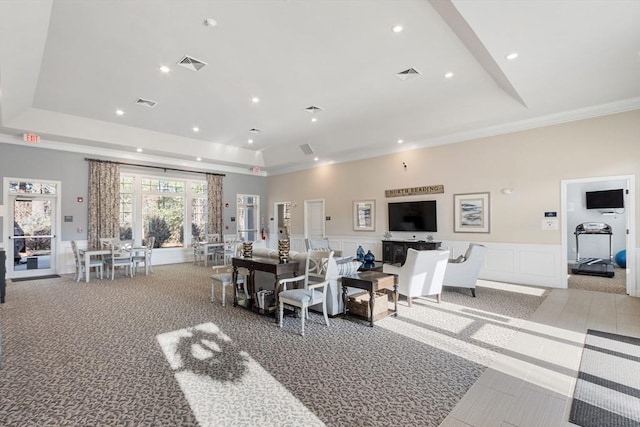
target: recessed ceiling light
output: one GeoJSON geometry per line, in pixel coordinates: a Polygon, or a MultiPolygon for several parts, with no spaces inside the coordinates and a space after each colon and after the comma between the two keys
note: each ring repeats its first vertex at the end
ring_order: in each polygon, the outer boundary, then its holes
{"type": "Polygon", "coordinates": [[[454,76],[454,73],[452,72],[448,72],[445,74],[445,78],[450,79],[454,76]]]}
{"type": "Polygon", "coordinates": [[[260,101],[261,100],[257,97],[253,97],[252,100],[253,103],[259,103],[260,101]]]}
{"type": "Polygon", "coordinates": [[[214,19],[210,18],[206,18],[203,23],[205,26],[209,26],[212,27],[217,25],[217,23],[214,19]]]}
{"type": "Polygon", "coordinates": [[[250,144],[252,144],[254,141],[251,139],[249,139],[248,142],[250,144]]]}
{"type": "Polygon", "coordinates": [[[397,25],[393,27],[392,26],[392,30],[395,34],[396,33],[402,32],[403,28],[401,25],[397,25]]]}
{"type": "Polygon", "coordinates": [[[517,52],[515,52],[508,54],[506,57],[506,59],[512,61],[510,60],[515,60],[519,56],[517,52]]]}
{"type": "Polygon", "coordinates": [[[196,158],[197,161],[201,161],[202,159],[199,157],[196,158]]]}
{"type": "Polygon", "coordinates": [[[314,157],[314,161],[319,161],[319,158],[318,157],[314,157]]]}
{"type": "Polygon", "coordinates": [[[163,65],[159,68],[162,73],[169,73],[170,69],[169,67],[163,65]]]}
{"type": "Polygon", "coordinates": [[[317,118],[315,117],[314,117],[310,120],[313,122],[317,122],[317,118]]]}
{"type": "Polygon", "coordinates": [[[398,144],[402,144],[404,141],[402,139],[398,139],[397,142],[398,144]]]}
{"type": "Polygon", "coordinates": [[[195,126],[191,129],[195,132],[199,132],[200,128],[199,130],[199,127],[195,126]]]}
{"type": "Polygon", "coordinates": [[[120,109],[117,109],[116,112],[116,114],[120,116],[124,115],[124,111],[120,109]]]}
{"type": "Polygon", "coordinates": [[[143,149],[139,148],[137,148],[136,151],[139,152],[143,152],[143,149]]]}

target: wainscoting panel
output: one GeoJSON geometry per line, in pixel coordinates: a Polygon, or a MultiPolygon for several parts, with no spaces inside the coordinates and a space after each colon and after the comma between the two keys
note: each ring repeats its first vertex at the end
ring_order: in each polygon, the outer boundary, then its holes
{"type": "Polygon", "coordinates": [[[512,274],[516,272],[516,252],[511,248],[494,248],[488,247],[487,253],[485,259],[483,270],[505,273],[510,273],[512,274]]]}
{"type": "MultiPolygon", "coordinates": [[[[488,243],[475,240],[473,242],[484,244],[488,249],[483,268],[480,274],[481,279],[548,287],[560,287],[562,282],[562,275],[566,273],[566,269],[559,265],[561,258],[561,245],[544,245],[497,243],[488,243]]],[[[341,236],[330,236],[329,240],[331,247],[342,252],[343,256],[356,255],[357,247],[361,245],[365,251],[371,250],[377,260],[382,259],[382,239],[373,237],[341,236]]],[[[191,248],[168,248],[153,250],[153,264],[158,265],[193,261],[193,253],[191,248]]],[[[69,240],[60,243],[58,265],[60,274],[72,274],[75,269],[74,260],[69,240]]],[[[469,241],[442,241],[442,247],[450,250],[450,257],[454,258],[465,253],[469,244],[469,241]]],[[[291,251],[304,252],[304,236],[294,234],[291,238],[291,251]]],[[[80,241],[80,245],[86,245],[86,241],[80,241]]]]}
{"type": "MultiPolygon", "coordinates": [[[[480,274],[480,279],[548,287],[560,287],[562,283],[562,274],[566,274],[566,269],[560,268],[559,263],[561,259],[561,245],[555,245],[513,244],[509,243],[489,243],[476,240],[472,242],[486,245],[488,250],[483,268],[480,274]]],[[[331,248],[342,250],[342,256],[356,255],[357,246],[361,245],[365,251],[371,250],[377,260],[382,258],[382,239],[373,237],[341,236],[329,236],[331,248]]],[[[442,241],[441,248],[450,250],[450,258],[454,258],[460,255],[464,255],[470,242],[466,241],[442,241]]],[[[292,236],[292,243],[296,238],[304,240],[302,236],[292,236]]]]}
{"type": "Polygon", "coordinates": [[[520,270],[523,274],[549,277],[553,276],[558,266],[557,260],[553,253],[546,251],[541,251],[523,250],[519,252],[519,260],[520,270]]]}

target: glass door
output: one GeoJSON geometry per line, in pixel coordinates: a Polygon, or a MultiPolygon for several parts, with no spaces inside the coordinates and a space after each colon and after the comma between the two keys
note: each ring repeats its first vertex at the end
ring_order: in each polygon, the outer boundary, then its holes
{"type": "Polygon", "coordinates": [[[13,266],[8,269],[11,276],[15,278],[47,275],[56,273],[56,246],[55,242],[56,230],[56,184],[42,184],[27,182],[11,182],[9,190],[10,208],[10,215],[8,219],[13,225],[9,238],[11,242],[7,252],[8,264],[13,266]]]}

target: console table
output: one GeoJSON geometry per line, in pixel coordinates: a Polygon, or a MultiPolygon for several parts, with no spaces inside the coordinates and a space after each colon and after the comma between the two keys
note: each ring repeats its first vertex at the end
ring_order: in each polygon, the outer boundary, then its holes
{"type": "Polygon", "coordinates": [[[277,322],[277,310],[265,309],[261,310],[256,304],[252,304],[255,297],[255,284],[254,279],[256,270],[271,273],[275,276],[274,287],[274,292],[276,303],[275,307],[278,307],[278,297],[280,286],[279,281],[283,274],[291,274],[296,277],[299,264],[295,262],[280,263],[278,259],[264,258],[250,258],[232,257],[232,281],[234,289],[233,297],[234,299],[233,305],[238,307],[238,305],[266,314],[273,312],[277,322]],[[238,300],[237,283],[238,268],[246,268],[249,272],[247,287],[249,294],[245,300],[238,300]]]}
{"type": "Polygon", "coordinates": [[[417,250],[436,250],[440,248],[441,242],[432,241],[410,240],[382,240],[383,252],[383,262],[394,264],[404,264],[406,257],[407,250],[410,248],[417,250]]]}

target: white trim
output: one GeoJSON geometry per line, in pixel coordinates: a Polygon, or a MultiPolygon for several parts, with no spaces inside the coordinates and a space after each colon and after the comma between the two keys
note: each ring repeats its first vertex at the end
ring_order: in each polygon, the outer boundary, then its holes
{"type": "Polygon", "coordinates": [[[309,238],[309,205],[313,203],[321,203],[322,211],[321,217],[321,221],[322,237],[326,236],[326,222],[325,199],[310,199],[308,200],[304,200],[304,234],[305,238],[309,238]]]}
{"type": "MultiPolygon", "coordinates": [[[[559,267],[561,246],[555,245],[504,243],[483,242],[478,240],[473,240],[473,243],[479,243],[487,246],[487,252],[482,270],[479,277],[481,279],[527,285],[557,288],[561,288],[563,276],[566,280],[566,266],[563,273],[559,267]]],[[[365,251],[371,250],[377,260],[382,260],[382,239],[378,237],[338,236],[328,236],[330,248],[342,251],[342,256],[356,256],[357,247],[362,246],[365,251]]],[[[441,240],[441,247],[449,249],[452,257],[465,253],[471,241],[461,241],[441,240]]],[[[291,235],[291,251],[304,252],[304,236],[298,235],[291,235]]]]}
{"type": "MultiPolygon", "coordinates": [[[[640,97],[635,97],[610,103],[527,119],[466,131],[448,134],[415,142],[411,144],[402,144],[402,148],[397,147],[361,150],[356,150],[351,154],[342,154],[334,163],[342,163],[371,158],[384,156],[404,151],[475,140],[495,136],[566,123],[591,118],[614,114],[640,109],[640,97]]],[[[325,163],[312,165],[299,163],[295,165],[276,167],[265,166],[269,171],[269,176],[277,175],[324,166],[325,163]]]]}
{"type": "Polygon", "coordinates": [[[638,258],[636,240],[636,228],[637,220],[635,200],[636,200],[635,191],[635,175],[621,175],[617,176],[609,176],[561,180],[561,209],[560,213],[561,217],[561,256],[562,262],[559,268],[564,271],[563,277],[562,288],[567,288],[568,284],[568,278],[566,274],[566,270],[568,263],[568,259],[567,250],[568,246],[567,229],[567,188],[570,184],[619,180],[625,180],[629,194],[625,196],[625,210],[627,221],[627,228],[628,232],[626,241],[627,259],[626,273],[627,293],[631,296],[640,297],[640,276],[637,272],[638,258]]]}
{"type": "MultiPolygon", "coordinates": [[[[61,207],[62,193],[62,182],[57,180],[34,178],[3,177],[3,206],[5,206],[3,221],[3,238],[7,235],[7,242],[13,245],[13,240],[9,241],[8,236],[13,235],[12,222],[6,219],[10,216],[13,218],[13,213],[8,213],[10,197],[15,197],[20,195],[10,194],[8,190],[9,181],[26,181],[56,184],[56,195],[47,195],[33,194],[38,198],[55,198],[55,217],[54,221],[55,231],[55,235],[51,239],[51,244],[52,252],[50,260],[50,268],[45,270],[43,269],[33,270],[31,274],[21,273],[15,274],[13,266],[14,259],[10,259],[7,246],[5,244],[5,250],[7,254],[6,267],[6,278],[34,276],[40,274],[59,274],[61,266],[60,262],[61,258],[59,253],[62,228],[62,211],[61,207]]],[[[13,255],[13,247],[11,247],[11,252],[13,255]]],[[[23,196],[27,197],[30,195],[26,194],[23,196]]]]}

